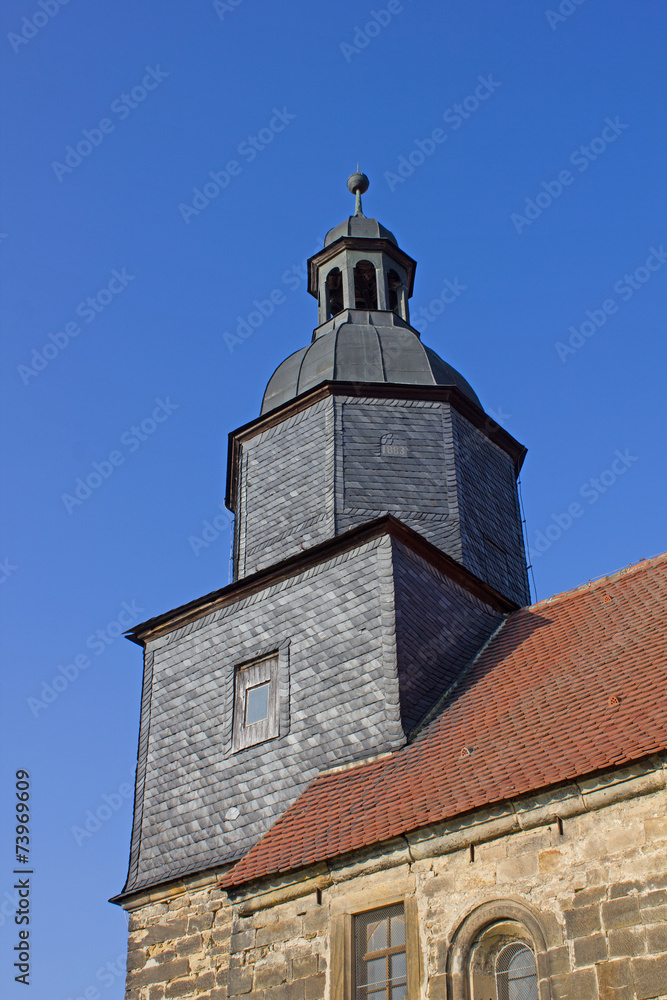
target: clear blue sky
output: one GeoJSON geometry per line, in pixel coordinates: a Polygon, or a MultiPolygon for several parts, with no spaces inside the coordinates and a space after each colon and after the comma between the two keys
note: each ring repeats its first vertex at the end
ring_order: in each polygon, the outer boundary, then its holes
{"type": "Polygon", "coordinates": [[[363,204],[418,262],[412,315],[439,298],[446,280],[459,283],[460,294],[423,325],[423,339],[468,378],[489,412],[529,449],[522,478],[529,539],[543,548],[534,560],[538,597],[545,597],[664,550],[664,325],[667,230],[664,211],[664,7],[654,0],[635,6],[616,0],[564,4],[571,14],[547,18],[548,2],[397,0],[366,32],[371,10],[387,10],[386,0],[273,3],[268,0],[166,4],[72,0],[48,15],[36,0],[11,0],[3,9],[5,155],[0,247],[4,265],[4,534],[0,551],[5,643],[0,843],[0,991],[6,997],[25,996],[12,977],[12,802],[15,769],[28,768],[33,782],[33,984],[39,1000],[73,1000],[94,986],[104,1000],[121,999],[124,979],[107,968],[126,950],[126,917],[106,899],[121,889],[126,871],[132,807],[123,786],[133,778],[141,677],[141,650],[117,636],[122,626],[167,610],[228,582],[229,534],[223,513],[219,536],[203,547],[193,542],[222,509],[228,431],[257,416],[265,383],[281,359],[308,342],[317,315],[299,270],[325,233],[353,210],[345,180],[358,161],[372,182],[363,204]],[[273,292],[280,302],[248,338],[228,349],[239,323],[273,292]],[[48,706],[36,706],[46,688],[78,656],[81,669],[48,706]],[[96,471],[101,483],[77,504],[76,483],[96,471]],[[86,816],[99,810],[106,818],[92,836],[81,839],[86,816]],[[211,197],[187,206],[206,183],[211,197]]]}

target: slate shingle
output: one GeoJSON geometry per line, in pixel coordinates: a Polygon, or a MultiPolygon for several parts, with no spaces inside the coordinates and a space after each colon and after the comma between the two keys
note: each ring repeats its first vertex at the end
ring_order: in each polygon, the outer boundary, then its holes
{"type": "MultiPolygon", "coordinates": [[[[175,878],[180,874],[234,861],[251,847],[321,770],[392,750],[405,743],[405,732],[419,720],[501,620],[500,601],[427,545],[432,563],[386,532],[369,539],[360,533],[354,548],[325,549],[318,563],[245,596],[230,585],[226,604],[148,642],[135,819],[127,891],[175,878]],[[289,640],[289,671],[282,679],[281,736],[237,754],[231,749],[234,666],[289,640]],[[240,811],[233,823],[224,818],[232,806],[240,811]],[[450,623],[443,633],[443,615],[450,623]]],[[[399,534],[416,545],[419,538],[401,528],[399,534]]]]}
{"type": "Polygon", "coordinates": [[[477,428],[450,403],[439,400],[376,397],[367,385],[362,396],[332,395],[319,400],[270,427],[244,435],[240,447],[238,487],[235,499],[237,543],[235,557],[239,579],[387,512],[418,531],[431,542],[516,603],[527,603],[529,596],[514,459],[477,428]],[[406,448],[405,456],[385,452],[382,441],[406,448]]]}

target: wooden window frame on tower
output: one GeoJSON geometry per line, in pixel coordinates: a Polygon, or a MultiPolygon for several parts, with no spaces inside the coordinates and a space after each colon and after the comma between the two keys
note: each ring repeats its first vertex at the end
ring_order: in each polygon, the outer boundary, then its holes
{"type": "Polygon", "coordinates": [[[263,743],[286,736],[290,730],[290,639],[282,636],[273,641],[246,647],[244,655],[224,669],[225,704],[223,720],[225,755],[238,753],[263,743]],[[266,701],[268,711],[265,718],[258,721],[247,723],[247,698],[249,690],[269,684],[268,697],[266,701]]]}
{"type": "Polygon", "coordinates": [[[279,655],[277,651],[249,663],[242,664],[235,669],[234,690],[233,750],[238,751],[278,737],[280,733],[279,702],[279,655]],[[248,721],[247,715],[252,691],[268,688],[266,715],[258,721],[248,721]]]}

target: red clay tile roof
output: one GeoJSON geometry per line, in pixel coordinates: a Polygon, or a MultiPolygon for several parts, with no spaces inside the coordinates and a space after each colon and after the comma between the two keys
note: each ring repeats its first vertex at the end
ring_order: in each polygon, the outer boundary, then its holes
{"type": "Polygon", "coordinates": [[[221,886],[233,887],[260,877],[303,867],[481,807],[643,757],[667,747],[667,645],[664,640],[667,597],[667,554],[511,614],[446,700],[444,708],[411,744],[380,760],[316,778],[267,833],[222,879],[221,886]]]}

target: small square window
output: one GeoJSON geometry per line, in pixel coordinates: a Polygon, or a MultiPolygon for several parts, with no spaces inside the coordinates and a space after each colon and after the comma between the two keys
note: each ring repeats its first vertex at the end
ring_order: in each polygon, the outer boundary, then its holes
{"type": "Polygon", "coordinates": [[[233,750],[240,750],[273,739],[279,735],[278,672],[278,655],[274,654],[237,668],[235,674],[234,716],[233,731],[233,750]]]}
{"type": "Polygon", "coordinates": [[[267,719],[269,712],[269,697],[270,681],[267,681],[262,684],[247,688],[245,695],[245,726],[256,724],[267,719]]]}

